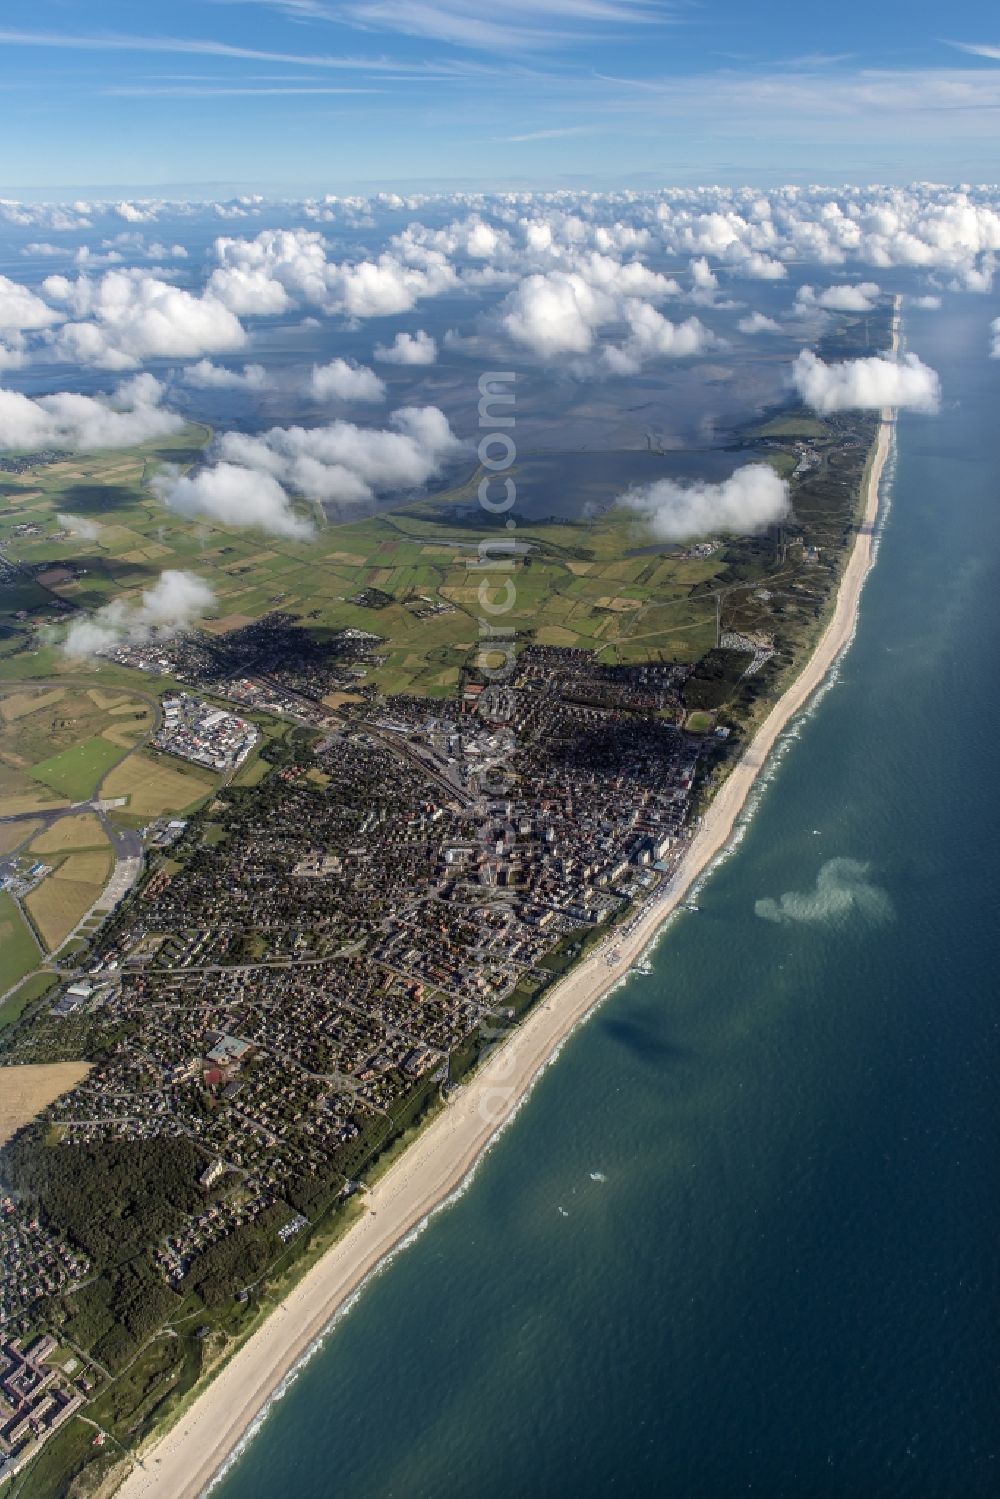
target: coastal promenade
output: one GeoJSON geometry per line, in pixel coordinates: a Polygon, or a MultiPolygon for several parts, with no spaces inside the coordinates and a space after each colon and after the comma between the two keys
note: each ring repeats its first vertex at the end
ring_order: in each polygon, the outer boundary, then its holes
{"type": "MultiPolygon", "coordinates": [[[[862,585],[873,561],[880,486],[891,444],[892,413],[884,410],[868,471],[857,538],[841,579],[833,612],[810,659],[770,712],[710,804],[675,873],[658,898],[549,990],[544,999],[438,1114],[365,1196],[366,1213],[308,1272],[167,1433],[145,1449],[117,1491],[120,1499],[197,1499],[266,1408],[277,1389],[354,1294],[411,1232],[455,1193],[565,1038],[636,962],[697,879],[725,848],[756,780],[786,726],[806,706],[853,635],[862,585]]],[[[898,309],[893,330],[893,349],[898,345],[898,309]]]]}

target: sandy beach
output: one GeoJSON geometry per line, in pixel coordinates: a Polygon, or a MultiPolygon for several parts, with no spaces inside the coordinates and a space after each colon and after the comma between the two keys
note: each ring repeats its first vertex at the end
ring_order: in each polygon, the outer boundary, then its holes
{"type": "Polygon", "coordinates": [[[880,485],[891,442],[892,413],[884,410],[868,475],[861,525],[839,587],[834,609],[812,656],[767,717],[711,803],[672,878],[657,898],[550,990],[542,1001],[464,1086],[366,1195],[367,1213],[316,1264],[169,1431],[145,1451],[117,1491],[121,1499],[193,1499],[202,1494],[278,1388],[337,1313],[394,1248],[457,1189],[564,1038],[635,963],[696,880],[726,846],[758,775],[787,724],[804,708],[853,634],[862,585],[873,560],[880,485]]]}

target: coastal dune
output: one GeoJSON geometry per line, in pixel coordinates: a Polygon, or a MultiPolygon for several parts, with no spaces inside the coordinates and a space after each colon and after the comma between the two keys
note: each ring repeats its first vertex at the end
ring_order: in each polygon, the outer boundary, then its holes
{"type": "Polygon", "coordinates": [[[874,557],[880,485],[891,444],[892,412],[885,410],[866,479],[861,525],[839,586],[833,612],[809,661],[762,723],[740,759],[714,797],[668,886],[618,933],[550,989],[543,1000],[452,1099],[365,1196],[366,1214],[317,1262],[168,1432],[140,1455],[117,1491],[119,1499],[194,1499],[206,1489],[282,1383],[354,1293],[411,1231],[456,1191],[562,1041],[637,960],[701,874],[725,848],[759,774],[786,726],[806,705],[853,634],[861,589],[874,557]]]}

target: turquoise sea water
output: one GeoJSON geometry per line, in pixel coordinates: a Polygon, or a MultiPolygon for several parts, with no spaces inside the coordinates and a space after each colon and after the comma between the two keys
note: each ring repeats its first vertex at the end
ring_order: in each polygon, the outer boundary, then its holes
{"type": "Polygon", "coordinates": [[[649,976],[630,979],[573,1037],[459,1199],[377,1278],[281,1400],[215,1492],[219,1499],[434,1499],[630,1495],[709,1499],[756,1493],[772,1499],[972,1499],[1000,1492],[997,1406],[997,857],[998,711],[995,686],[1000,588],[1000,366],[985,359],[990,300],[967,297],[907,318],[909,343],[941,372],[947,402],[941,416],[901,421],[890,511],[877,566],[866,587],[857,637],[832,687],[804,722],[772,775],[742,843],[703,888],[700,914],[682,916],[657,947],[649,976]]]}

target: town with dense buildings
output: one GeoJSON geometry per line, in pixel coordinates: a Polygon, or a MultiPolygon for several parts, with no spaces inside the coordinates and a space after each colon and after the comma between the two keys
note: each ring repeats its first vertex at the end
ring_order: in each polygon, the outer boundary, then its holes
{"type": "MultiPolygon", "coordinates": [[[[190,1189],[143,1239],[141,1280],[160,1317],[194,1291],[209,1305],[253,1287],[268,1264],[335,1203],[352,1195],[384,1144],[460,1079],[490,1040],[516,1020],[583,946],[611,930],[633,903],[654,898],[687,836],[689,803],[707,741],[683,731],[683,668],[598,668],[589,653],[529,646],[491,713],[484,682],[471,680],[451,705],[413,698],[359,704],[348,719],[312,703],[318,730],[285,747],[259,786],[224,789],[193,817],[152,828],[147,875],[99,934],[80,973],[53,991],[47,1014],[6,1041],[5,1062],[33,1062],[84,1049],[95,1061],[84,1082],[50,1104],[36,1127],[57,1145],[40,1156],[24,1136],[7,1151],[11,1192],[2,1229],[9,1273],[0,1292],[0,1325],[10,1338],[32,1333],[41,1307],[54,1337],[86,1341],[95,1363],[113,1371],[153,1328],[128,1326],[112,1289],[95,1321],[94,1271],[104,1256],[85,1228],[64,1236],[43,1227],[36,1204],[54,1221],[53,1197],[105,1190],[69,1166],[75,1147],[96,1163],[107,1149],[144,1141],[160,1159],[182,1152],[191,1165],[190,1189]],[[48,1180],[64,1163],[73,1181],[48,1180]]],[[[257,730],[190,693],[166,693],[156,737],[160,749],[229,771],[246,755],[257,730]]],[[[298,723],[313,666],[285,675],[298,723]]],[[[161,647],[186,657],[184,641],[161,647]]]]}
{"type": "MultiPolygon", "coordinates": [[[[671,564],[708,569],[715,593],[696,581],[690,595],[711,617],[710,649],[674,658],[543,643],[526,627],[499,681],[472,650],[447,692],[384,691],[393,601],[372,588],[347,601],[370,619],[317,631],[309,615],[278,605],[227,629],[194,628],[108,645],[96,662],[120,695],[92,689],[112,725],[103,731],[160,787],[194,776],[157,803],[104,794],[68,807],[114,841],[113,891],[66,943],[51,942],[42,986],[0,1031],[3,1066],[82,1062],[79,1079],[47,1099],[0,1153],[0,1246],[6,1271],[0,1291],[0,1481],[30,1468],[38,1493],[63,1492],[37,1475],[101,1470],[130,1449],[265,1315],[270,1296],[349,1223],[386,1151],[421,1125],[562,974],[589,951],[612,969],[621,960],[615,936],[661,895],[697,827],[701,807],[819,621],[847,541],[872,424],[862,418],[832,431],[817,479],[811,438],[773,440],[800,475],[801,526],[750,540],[675,548],[671,564]]],[[[0,872],[17,902],[64,871],[54,832],[63,811],[43,812],[42,854],[14,850],[0,872]]],[[[417,591],[404,604],[405,628],[453,627],[453,601],[417,591]]],[[[31,618],[10,625],[33,650],[39,628],[31,618]]],[[[533,556],[517,558],[526,586],[533,556]]]]}

